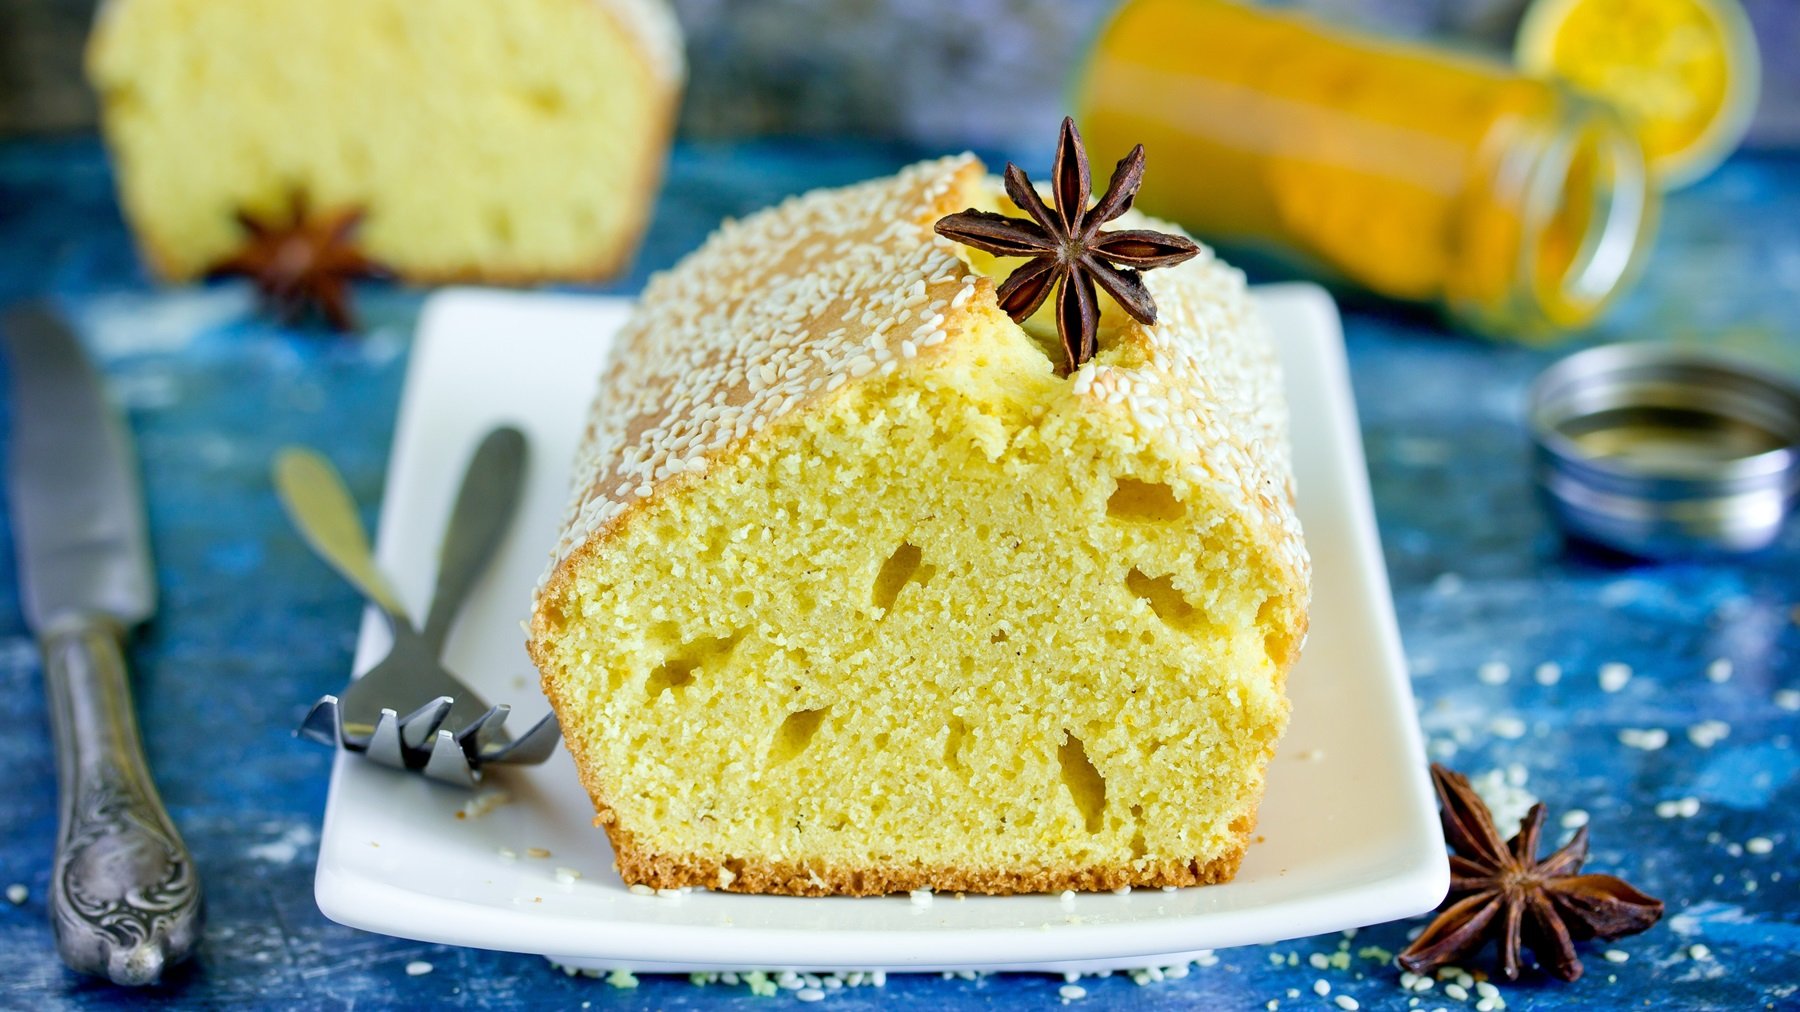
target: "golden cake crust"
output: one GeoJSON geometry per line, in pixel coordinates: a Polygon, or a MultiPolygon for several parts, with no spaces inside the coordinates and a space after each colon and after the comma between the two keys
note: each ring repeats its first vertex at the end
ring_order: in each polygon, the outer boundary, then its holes
{"type": "MultiPolygon", "coordinates": [[[[931,231],[935,219],[966,206],[966,192],[985,172],[978,160],[967,154],[918,164],[884,180],[796,197],[742,222],[728,222],[695,253],[648,284],[637,312],[617,337],[577,458],[570,506],[536,598],[527,647],[543,674],[543,688],[560,713],[576,705],[574,685],[560,675],[545,642],[566,620],[557,610],[578,570],[624,531],[652,501],[678,493],[801,415],[858,382],[929,367],[983,316],[996,312],[994,282],[972,271],[953,244],[931,231]]],[[[1204,251],[1188,264],[1143,275],[1160,313],[1153,328],[1128,320],[1102,338],[1102,348],[1132,346],[1133,366],[1088,361],[1070,379],[1070,391],[1096,411],[1113,412],[1150,440],[1166,441],[1169,454],[1242,520],[1275,584],[1304,603],[1311,573],[1294,507],[1286,423],[1274,355],[1237,272],[1204,251]]],[[[573,737],[567,742],[627,882],[661,888],[693,886],[802,895],[875,894],[922,889],[999,893],[1195,885],[1227,881],[1236,873],[1253,826],[1262,781],[1246,787],[1248,813],[1230,826],[1236,844],[1204,861],[1129,862],[1005,869],[883,865],[836,867],[655,852],[618,822],[596,762],[573,737]]],[[[1287,649],[1274,658],[1277,689],[1296,659],[1307,628],[1304,605],[1294,610],[1287,649]]],[[[1119,227],[1169,227],[1130,211],[1119,227]]]]}

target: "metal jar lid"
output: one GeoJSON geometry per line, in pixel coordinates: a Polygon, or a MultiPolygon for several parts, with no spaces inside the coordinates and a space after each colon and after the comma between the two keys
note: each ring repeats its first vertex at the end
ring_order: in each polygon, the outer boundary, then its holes
{"type": "Polygon", "coordinates": [[[1631,343],[1594,348],[1565,358],[1542,373],[1530,390],[1528,419],[1537,450],[1537,480],[1555,516],[1572,535],[1633,555],[1666,558],[1760,550],[1776,538],[1800,488],[1800,387],[1760,366],[1719,355],[1682,350],[1659,344],[1631,343]]]}

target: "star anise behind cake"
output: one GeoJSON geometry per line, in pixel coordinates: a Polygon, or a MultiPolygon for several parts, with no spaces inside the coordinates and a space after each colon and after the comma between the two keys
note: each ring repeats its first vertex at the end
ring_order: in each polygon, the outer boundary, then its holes
{"type": "Polygon", "coordinates": [[[1144,173],[1145,153],[1139,144],[1118,163],[1105,192],[1090,210],[1088,206],[1091,184],[1087,153],[1072,119],[1065,116],[1052,168],[1054,208],[1046,205],[1023,170],[1009,161],[1003,176],[1007,196],[1030,217],[1023,220],[973,208],[940,218],[934,229],[945,237],[998,256],[1029,258],[1003,281],[996,293],[1000,308],[1018,323],[1034,314],[1055,288],[1057,329],[1065,350],[1065,372],[1071,372],[1096,354],[1099,313],[1096,285],[1107,292],[1132,317],[1145,324],[1155,324],[1156,308],[1139,275],[1141,271],[1178,264],[1198,254],[1200,248],[1188,238],[1139,228],[1104,233],[1099,227],[1129,210],[1144,173]]]}
{"type": "Polygon", "coordinates": [[[304,193],[293,195],[286,220],[270,220],[240,210],[235,217],[245,233],[244,245],[208,270],[209,277],[242,276],[251,279],[263,307],[285,323],[296,323],[315,312],[330,326],[339,331],[355,331],[357,324],[350,293],[350,282],[360,278],[389,278],[393,273],[361,251],[354,238],[364,216],[359,208],[342,208],[314,214],[304,193]]]}
{"type": "Polygon", "coordinates": [[[1500,943],[1502,976],[1511,981],[1519,977],[1521,945],[1529,946],[1547,971],[1561,980],[1573,981],[1584,973],[1573,942],[1593,938],[1609,940],[1644,931],[1661,919],[1663,904],[1610,874],[1578,874],[1588,851],[1588,829],[1581,826],[1568,843],[1541,862],[1536,855],[1546,810],[1542,802],[1534,805],[1509,843],[1503,843],[1488,808],[1463,776],[1434,763],[1430,771],[1440,801],[1442,826],[1451,849],[1451,888],[1441,913],[1397,959],[1409,972],[1424,973],[1478,951],[1491,938],[1500,943]]]}

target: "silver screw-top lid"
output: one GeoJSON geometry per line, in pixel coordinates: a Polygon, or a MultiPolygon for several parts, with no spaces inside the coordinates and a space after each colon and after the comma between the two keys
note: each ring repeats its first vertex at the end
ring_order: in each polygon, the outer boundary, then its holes
{"type": "Polygon", "coordinates": [[[1530,391],[1529,423],[1537,448],[1537,477],[1552,511],[1568,533],[1619,551],[1657,559],[1760,550],[1776,538],[1800,488],[1800,386],[1766,368],[1734,358],[1656,344],[1632,343],[1599,347],[1572,355],[1543,372],[1530,391]]]}

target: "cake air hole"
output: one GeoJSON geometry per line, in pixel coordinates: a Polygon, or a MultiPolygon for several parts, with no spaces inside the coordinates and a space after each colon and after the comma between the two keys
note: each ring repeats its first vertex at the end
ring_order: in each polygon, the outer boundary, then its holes
{"type": "Polygon", "coordinates": [[[522,93],[523,103],[544,117],[554,117],[560,115],[566,107],[566,98],[560,89],[549,87],[530,88],[522,93]]]}
{"type": "Polygon", "coordinates": [[[1288,629],[1278,621],[1277,614],[1279,603],[1274,597],[1264,601],[1258,610],[1256,621],[1258,626],[1264,631],[1264,641],[1265,651],[1273,663],[1278,667],[1284,667],[1290,662],[1294,648],[1294,640],[1288,629]]]}
{"type": "Polygon", "coordinates": [[[552,636],[559,636],[565,631],[567,624],[567,615],[564,609],[564,599],[560,596],[544,600],[541,612],[549,631],[552,636]]]}
{"type": "Polygon", "coordinates": [[[1005,643],[1009,638],[1007,630],[1001,628],[992,633],[989,638],[989,642],[993,644],[998,644],[1005,643]]]}
{"type": "Polygon", "coordinates": [[[873,605],[884,612],[891,610],[900,593],[912,582],[924,587],[935,573],[935,567],[923,564],[921,550],[909,542],[903,542],[884,563],[876,576],[871,597],[873,605]]]}
{"type": "Polygon", "coordinates": [[[514,236],[514,228],[512,216],[505,208],[493,207],[488,209],[486,219],[487,230],[491,239],[496,243],[504,246],[512,243],[514,236]]]}
{"type": "Polygon", "coordinates": [[[960,753],[967,735],[967,724],[962,718],[952,715],[949,720],[943,759],[946,765],[958,769],[962,768],[960,753]]]}
{"type": "Polygon", "coordinates": [[[741,631],[737,631],[726,637],[702,637],[686,643],[668,659],[652,671],[645,683],[645,696],[653,701],[665,692],[672,692],[693,683],[696,670],[706,667],[717,668],[729,655],[745,634],[741,631]]]}
{"type": "Polygon", "coordinates": [[[662,694],[688,685],[693,681],[693,665],[682,661],[670,661],[656,668],[646,681],[645,693],[647,697],[653,700],[662,694]]]}
{"type": "Polygon", "coordinates": [[[1195,624],[1198,612],[1173,585],[1172,576],[1150,577],[1134,566],[1126,576],[1126,585],[1130,591],[1148,604],[1156,615],[1167,624],[1179,628],[1188,628],[1195,624]]]}
{"type": "Polygon", "coordinates": [[[1062,780],[1069,790],[1072,800],[1083,818],[1086,830],[1092,834],[1102,829],[1106,788],[1105,780],[1089,760],[1082,742],[1075,735],[1065,732],[1066,738],[1058,750],[1062,780]]]}
{"type": "Polygon", "coordinates": [[[1129,478],[1119,478],[1114,491],[1107,501],[1107,514],[1114,519],[1138,522],[1171,522],[1180,520],[1186,511],[1171,487],[1163,483],[1147,482],[1129,478]]]}
{"type": "Polygon", "coordinates": [[[806,749],[818,731],[830,708],[826,707],[802,710],[788,714],[776,731],[769,755],[769,765],[773,766],[782,764],[794,758],[806,749]]]}

